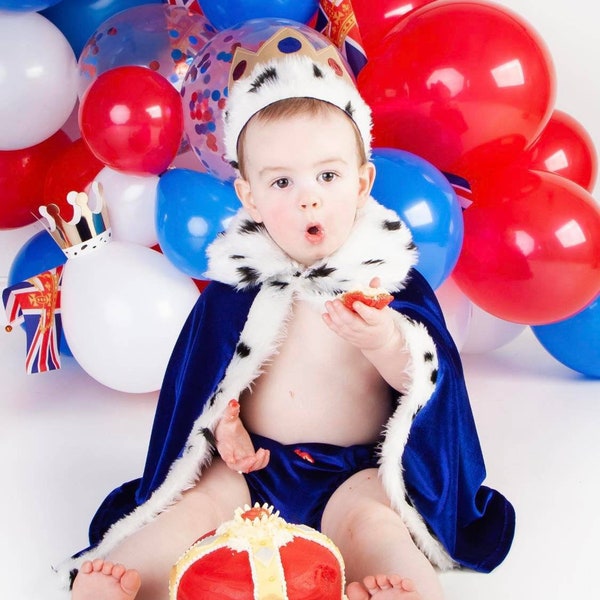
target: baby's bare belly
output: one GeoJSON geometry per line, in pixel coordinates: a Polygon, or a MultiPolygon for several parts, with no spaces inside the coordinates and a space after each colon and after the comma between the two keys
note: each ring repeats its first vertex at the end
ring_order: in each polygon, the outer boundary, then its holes
{"type": "Polygon", "coordinates": [[[293,320],[289,323],[287,336],[279,351],[250,390],[245,391],[241,399],[241,416],[246,427],[250,431],[286,444],[301,442],[322,442],[345,446],[376,441],[391,413],[390,390],[379,374],[360,352],[329,330],[323,322],[319,312],[309,305],[299,304],[295,308],[293,320]]]}

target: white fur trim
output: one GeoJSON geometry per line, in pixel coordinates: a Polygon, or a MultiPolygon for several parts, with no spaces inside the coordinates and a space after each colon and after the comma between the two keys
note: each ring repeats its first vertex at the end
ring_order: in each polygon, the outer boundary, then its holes
{"type": "Polygon", "coordinates": [[[237,161],[237,142],[242,129],[255,114],[267,106],[283,99],[306,97],[325,101],[336,106],[346,113],[348,104],[352,106],[351,118],[356,125],[363,141],[366,155],[370,157],[371,133],[371,111],[360,95],[357,89],[337,74],[329,67],[319,62],[317,66],[322,76],[316,77],[314,71],[315,65],[311,59],[302,55],[291,55],[278,59],[274,59],[266,63],[256,65],[249,76],[241,79],[235,83],[230,91],[224,118],[224,139],[226,160],[237,161]],[[276,69],[277,77],[265,79],[258,88],[252,84],[268,69],[276,69]]]}
{"type": "Polygon", "coordinates": [[[409,319],[398,313],[394,313],[395,321],[402,333],[411,358],[408,368],[411,378],[411,383],[399,399],[399,406],[386,425],[385,438],[380,451],[380,477],[393,507],[401,516],[417,545],[433,564],[441,569],[449,569],[457,566],[438,540],[430,534],[420,514],[406,500],[407,493],[403,477],[398,475],[403,454],[410,432],[413,420],[417,413],[427,402],[435,390],[433,373],[437,374],[438,364],[436,346],[424,326],[409,319]]]}

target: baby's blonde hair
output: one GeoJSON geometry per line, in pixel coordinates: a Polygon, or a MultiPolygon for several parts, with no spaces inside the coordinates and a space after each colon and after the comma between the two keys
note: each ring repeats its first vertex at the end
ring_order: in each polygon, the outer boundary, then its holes
{"type": "MultiPolygon", "coordinates": [[[[327,115],[336,112],[344,112],[336,106],[325,101],[307,97],[292,97],[280,100],[267,106],[254,115],[241,131],[237,142],[238,168],[241,176],[245,179],[245,140],[248,123],[256,119],[259,123],[267,123],[301,115],[316,116],[327,115]]],[[[361,166],[367,162],[367,158],[362,138],[358,129],[351,118],[347,116],[349,122],[352,126],[355,137],[359,162],[361,166]]]]}

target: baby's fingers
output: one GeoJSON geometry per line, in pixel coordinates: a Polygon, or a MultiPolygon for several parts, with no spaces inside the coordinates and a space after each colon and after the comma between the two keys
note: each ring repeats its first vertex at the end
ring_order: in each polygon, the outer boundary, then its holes
{"type": "Polygon", "coordinates": [[[229,466],[242,473],[247,473],[261,469],[267,466],[270,456],[269,451],[261,448],[253,455],[245,457],[242,459],[235,461],[234,466],[229,466]]]}

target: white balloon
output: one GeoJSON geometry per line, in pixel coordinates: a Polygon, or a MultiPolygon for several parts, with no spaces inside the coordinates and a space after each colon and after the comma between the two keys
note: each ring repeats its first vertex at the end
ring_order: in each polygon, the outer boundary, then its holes
{"type": "Polygon", "coordinates": [[[60,30],[50,21],[36,12],[18,13],[0,12],[0,150],[11,150],[27,148],[42,142],[59,130],[69,117],[77,99],[77,61],[71,46],[60,30]]]}
{"type": "Polygon", "coordinates": [[[154,175],[141,176],[120,172],[105,166],[94,179],[102,184],[102,194],[107,207],[112,234],[114,240],[132,243],[150,247],[158,243],[155,221],[156,197],[159,177],[154,175]]]}
{"type": "Polygon", "coordinates": [[[450,276],[435,290],[435,294],[442,309],[447,327],[459,351],[463,347],[469,327],[471,319],[471,310],[472,304],[450,276]]]}
{"type": "Polygon", "coordinates": [[[472,303],[472,312],[471,319],[466,338],[463,345],[461,352],[471,354],[480,354],[497,349],[507,344],[517,337],[526,327],[525,325],[509,322],[494,316],[472,303]]]}
{"type": "Polygon", "coordinates": [[[179,271],[161,254],[143,246],[123,242],[113,241],[100,248],[68,260],[64,268],[61,292],[63,328],[69,347],[78,363],[90,376],[108,387],[124,392],[139,393],[154,391],[160,388],[169,358],[181,328],[199,293],[193,281],[179,271]]]}

